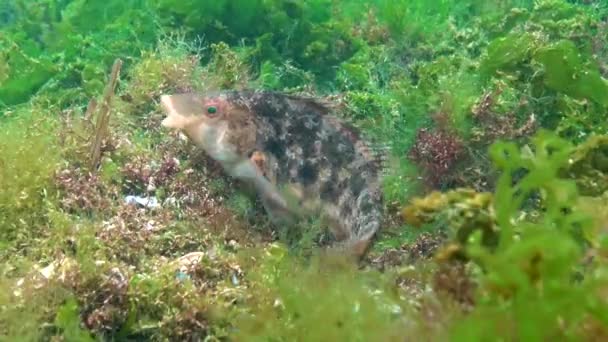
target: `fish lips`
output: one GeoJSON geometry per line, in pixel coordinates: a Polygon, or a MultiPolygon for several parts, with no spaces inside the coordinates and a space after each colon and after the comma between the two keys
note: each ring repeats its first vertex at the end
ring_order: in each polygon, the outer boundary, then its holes
{"type": "Polygon", "coordinates": [[[161,125],[164,127],[177,129],[182,128],[181,121],[183,120],[180,120],[181,116],[176,109],[173,102],[173,97],[170,95],[161,95],[160,99],[161,105],[167,116],[162,120],[161,125]]]}

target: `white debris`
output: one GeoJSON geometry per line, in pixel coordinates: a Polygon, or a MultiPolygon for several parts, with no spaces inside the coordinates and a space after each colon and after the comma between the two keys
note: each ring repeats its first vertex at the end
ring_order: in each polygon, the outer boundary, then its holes
{"type": "Polygon", "coordinates": [[[142,206],[145,207],[153,209],[161,206],[156,198],[157,197],[151,196],[149,197],[135,196],[130,195],[125,197],[125,202],[128,204],[137,204],[142,206]]]}
{"type": "Polygon", "coordinates": [[[57,266],[54,261],[46,267],[40,270],[39,272],[47,279],[49,279],[54,275],[56,266],[57,266]]]}

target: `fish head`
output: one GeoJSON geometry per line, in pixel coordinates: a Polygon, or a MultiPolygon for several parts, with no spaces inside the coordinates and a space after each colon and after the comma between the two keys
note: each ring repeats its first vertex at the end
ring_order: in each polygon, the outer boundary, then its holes
{"type": "Polygon", "coordinates": [[[186,131],[193,126],[198,126],[203,125],[212,127],[218,125],[226,116],[229,109],[229,105],[225,99],[219,96],[207,96],[202,94],[190,93],[163,95],[160,97],[161,105],[167,116],[162,122],[162,126],[173,129],[177,129],[186,131]]]}
{"type": "Polygon", "coordinates": [[[210,156],[219,161],[233,161],[239,157],[239,143],[243,142],[244,134],[243,124],[251,121],[242,119],[251,115],[246,111],[233,103],[226,94],[219,92],[216,93],[193,93],[167,94],[160,97],[161,105],[166,115],[161,125],[167,128],[181,131],[195,144],[205,150],[210,156]]]}

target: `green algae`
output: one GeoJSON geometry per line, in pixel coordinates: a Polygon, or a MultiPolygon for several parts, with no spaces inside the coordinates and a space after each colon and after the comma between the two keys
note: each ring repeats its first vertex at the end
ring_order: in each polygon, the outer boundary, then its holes
{"type": "Polygon", "coordinates": [[[0,244],[3,248],[0,254],[0,259],[4,260],[18,250],[25,252],[35,241],[47,222],[46,217],[48,210],[53,208],[56,198],[56,192],[52,180],[56,169],[61,161],[61,157],[55,137],[57,133],[57,125],[46,118],[36,115],[28,117],[15,112],[16,116],[0,124],[0,186],[3,190],[0,194],[0,244]]]}
{"type": "Polygon", "coordinates": [[[346,1],[123,1],[47,0],[36,3],[16,0],[0,4],[0,99],[3,112],[0,122],[0,248],[0,337],[10,339],[85,339],[89,335],[101,340],[203,340],[390,340],[408,336],[421,339],[468,340],[494,336],[517,339],[604,337],[608,335],[604,301],[606,258],[605,202],[606,191],[605,142],[606,52],[601,19],[608,11],[601,3],[575,4],[560,0],[526,1],[346,1]],[[387,204],[387,223],[360,269],[320,255],[315,223],[295,233],[271,228],[256,203],[233,189],[232,183],[216,166],[185,143],[161,130],[158,97],[165,92],[218,88],[263,88],[334,96],[342,115],[380,145],[391,146],[383,188],[387,204]],[[111,64],[117,56],[125,61],[100,170],[82,169],[90,124],[83,115],[86,102],[102,93],[111,64]],[[412,146],[431,146],[443,156],[450,141],[463,141],[463,161],[446,171],[445,182],[433,188],[421,181],[429,171],[408,155],[412,146]],[[125,195],[155,195],[163,206],[154,210],[125,205],[125,195]],[[412,201],[415,210],[404,223],[397,215],[413,196],[435,191],[425,202],[412,201]],[[443,140],[421,141],[420,128],[442,133],[443,140]],[[537,128],[556,129],[560,136],[532,134],[537,128]]]}
{"type": "Polygon", "coordinates": [[[575,180],[582,195],[595,197],[602,196],[608,189],[608,138],[605,136],[593,136],[583,143],[573,152],[569,165],[561,172],[575,180]]]}
{"type": "MultiPolygon", "coordinates": [[[[495,165],[502,170],[496,191],[493,195],[460,190],[444,194],[434,193],[422,199],[416,200],[403,212],[407,219],[417,224],[425,220],[437,220],[445,215],[447,224],[453,232],[450,243],[436,255],[440,263],[452,260],[471,260],[483,270],[479,284],[483,287],[477,293],[478,305],[469,317],[453,325],[453,337],[457,340],[479,339],[491,332],[500,331],[501,336],[518,339],[542,339],[548,336],[560,336],[571,338],[581,333],[580,322],[588,319],[606,324],[604,312],[607,303],[598,297],[604,277],[585,276],[573,284],[572,278],[581,267],[580,263],[585,249],[585,242],[579,239],[577,232],[582,232],[589,243],[606,234],[592,228],[593,217],[600,219],[598,212],[587,211],[583,214],[571,209],[576,207],[579,199],[575,181],[558,177],[560,169],[567,166],[570,155],[577,152],[570,144],[552,135],[543,132],[535,136],[535,154],[519,150],[511,143],[498,142],[491,147],[495,165]],[[538,190],[542,199],[542,211],[527,200],[536,196],[538,190]],[[522,168],[528,173],[513,184],[513,172],[522,168]],[[564,326],[552,319],[557,315],[564,318],[564,326]],[[502,324],[513,326],[509,331],[501,331],[502,324]],[[533,305],[538,308],[533,315],[527,314],[533,305]]],[[[606,267],[600,263],[594,266],[599,273],[606,267]]]]}
{"type": "Polygon", "coordinates": [[[480,69],[486,75],[490,76],[500,70],[507,70],[517,68],[519,64],[529,59],[534,48],[535,44],[533,35],[527,34],[512,33],[504,37],[499,38],[491,42],[487,48],[487,54],[483,60],[480,69]]]}
{"type": "Polygon", "coordinates": [[[589,99],[605,107],[608,106],[608,81],[601,76],[597,67],[588,61],[583,59],[573,42],[569,41],[561,41],[538,50],[535,57],[545,68],[545,75],[544,82],[551,89],[562,92],[577,99],[589,99]]]}

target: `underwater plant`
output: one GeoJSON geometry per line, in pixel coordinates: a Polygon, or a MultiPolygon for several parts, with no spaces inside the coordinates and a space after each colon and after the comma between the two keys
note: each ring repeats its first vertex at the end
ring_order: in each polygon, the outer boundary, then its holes
{"type": "Polygon", "coordinates": [[[482,340],[490,337],[507,340],[608,340],[606,292],[608,179],[607,155],[608,6],[605,1],[531,0],[478,1],[474,0],[343,0],[178,1],[0,0],[0,276],[0,340],[403,340],[482,340]],[[257,198],[239,190],[211,158],[191,147],[182,136],[161,130],[160,96],[166,93],[203,91],[216,88],[272,90],[321,98],[343,109],[339,115],[376,143],[371,152],[383,154],[385,220],[368,254],[357,266],[318,252],[317,245],[325,242],[316,220],[291,230],[271,227],[257,198]],[[109,111],[102,110],[104,86],[115,83],[109,111]],[[121,59],[120,77],[112,82],[111,66],[116,59],[121,59]]]}

